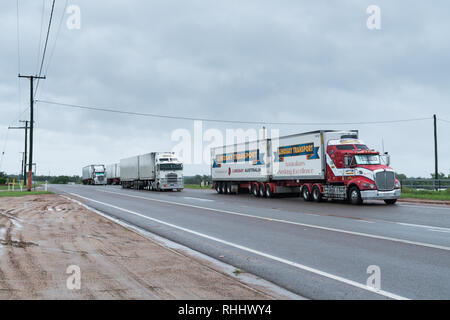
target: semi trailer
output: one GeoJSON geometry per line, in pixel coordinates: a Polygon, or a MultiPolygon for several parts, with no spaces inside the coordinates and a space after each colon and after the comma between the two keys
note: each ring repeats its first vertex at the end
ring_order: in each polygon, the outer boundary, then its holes
{"type": "Polygon", "coordinates": [[[182,191],[184,188],[183,164],[176,156],[173,152],[152,152],[143,155],[135,156],[120,160],[120,177],[122,188],[146,189],[153,191],[173,190],[182,191]]]}
{"type": "Polygon", "coordinates": [[[82,170],[82,181],[84,185],[104,185],[108,182],[107,181],[105,173],[105,165],[101,164],[99,165],[91,165],[85,166],[82,170]]]}
{"type": "Polygon", "coordinates": [[[114,164],[106,165],[106,170],[107,184],[110,185],[116,185],[120,184],[120,165],[121,164],[118,163],[114,164]]]}
{"type": "Polygon", "coordinates": [[[256,141],[219,147],[211,149],[211,173],[214,189],[220,194],[235,194],[245,190],[257,197],[272,197],[277,194],[293,193],[302,197],[305,201],[340,200],[347,200],[354,204],[360,204],[365,200],[384,200],[386,204],[394,204],[401,195],[400,183],[396,178],[395,172],[390,166],[390,156],[371,149],[360,138],[357,130],[342,131],[328,130],[320,130],[270,139],[264,139],[256,141]]]}

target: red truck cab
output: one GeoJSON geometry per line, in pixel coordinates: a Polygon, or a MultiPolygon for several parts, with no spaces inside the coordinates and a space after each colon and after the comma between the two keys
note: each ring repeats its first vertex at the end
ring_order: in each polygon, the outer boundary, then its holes
{"type": "Polygon", "coordinates": [[[395,172],[389,165],[389,156],[386,154],[382,155],[378,152],[370,149],[359,139],[338,139],[328,141],[326,153],[327,171],[327,183],[330,185],[345,185],[348,193],[348,198],[351,202],[356,204],[361,203],[365,200],[374,200],[378,199],[383,200],[388,204],[394,204],[401,195],[400,187],[400,183],[395,177],[395,172]]]}

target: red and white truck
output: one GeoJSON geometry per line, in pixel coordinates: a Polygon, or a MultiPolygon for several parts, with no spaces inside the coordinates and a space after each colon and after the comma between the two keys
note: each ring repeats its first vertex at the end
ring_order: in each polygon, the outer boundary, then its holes
{"type": "Polygon", "coordinates": [[[325,199],[338,200],[347,200],[354,204],[360,204],[365,200],[383,200],[388,204],[394,204],[401,195],[400,183],[396,178],[394,170],[389,166],[390,158],[387,153],[381,155],[378,151],[371,149],[359,138],[357,130],[343,131],[322,130],[316,131],[219,147],[211,149],[211,174],[214,188],[218,193],[231,194],[243,191],[251,192],[256,197],[271,197],[277,194],[293,193],[301,195],[305,201],[321,201],[325,199]]]}

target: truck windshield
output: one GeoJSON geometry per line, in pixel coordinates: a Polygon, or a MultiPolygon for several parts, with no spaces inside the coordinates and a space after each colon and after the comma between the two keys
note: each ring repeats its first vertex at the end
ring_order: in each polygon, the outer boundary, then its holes
{"type": "Polygon", "coordinates": [[[181,164],[167,163],[163,163],[165,164],[159,164],[160,170],[164,171],[173,170],[181,170],[183,169],[183,165],[181,164]]]}
{"type": "Polygon", "coordinates": [[[355,159],[357,164],[362,165],[377,165],[381,164],[379,155],[355,155],[355,159]]]}

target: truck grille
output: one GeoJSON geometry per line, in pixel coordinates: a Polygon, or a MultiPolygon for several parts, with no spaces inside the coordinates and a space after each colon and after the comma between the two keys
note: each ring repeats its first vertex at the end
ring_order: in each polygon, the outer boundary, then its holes
{"type": "Polygon", "coordinates": [[[377,186],[378,190],[383,191],[392,190],[394,189],[395,179],[395,173],[391,171],[383,171],[375,173],[375,182],[377,186]]]}
{"type": "Polygon", "coordinates": [[[176,175],[178,174],[168,174],[167,177],[167,182],[170,183],[177,183],[178,176],[176,175]]]}

